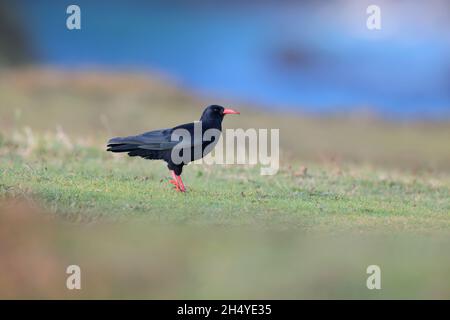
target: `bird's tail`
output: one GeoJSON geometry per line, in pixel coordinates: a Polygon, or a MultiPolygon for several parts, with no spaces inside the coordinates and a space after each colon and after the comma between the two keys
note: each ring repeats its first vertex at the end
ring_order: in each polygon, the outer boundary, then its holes
{"type": "Polygon", "coordinates": [[[135,137],[117,137],[119,138],[114,138],[108,141],[107,146],[107,151],[117,153],[121,153],[126,152],[129,156],[133,157],[138,156],[148,159],[152,160],[161,159],[164,157],[163,151],[147,149],[147,148],[138,143],[134,143],[134,141],[129,139],[135,137]]]}
{"type": "Polygon", "coordinates": [[[107,144],[107,151],[116,152],[130,152],[135,150],[138,149],[139,145],[138,144],[126,143],[127,137],[123,138],[121,137],[117,137],[119,138],[114,138],[109,140],[107,144]]]}
{"type": "Polygon", "coordinates": [[[137,146],[133,145],[123,144],[118,144],[116,145],[108,145],[107,147],[107,151],[114,152],[114,153],[129,152],[138,149],[137,146]]]}

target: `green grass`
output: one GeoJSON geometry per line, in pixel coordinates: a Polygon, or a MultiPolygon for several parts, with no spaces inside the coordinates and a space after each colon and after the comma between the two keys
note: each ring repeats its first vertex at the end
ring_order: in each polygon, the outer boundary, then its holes
{"type": "Polygon", "coordinates": [[[316,230],[339,231],[354,230],[359,232],[400,230],[426,232],[439,231],[448,231],[450,226],[450,190],[449,177],[444,175],[437,176],[426,173],[408,173],[365,166],[350,165],[338,167],[312,165],[304,175],[291,168],[299,166],[290,162],[291,169],[283,166],[275,176],[260,176],[258,167],[191,164],[185,168],[183,176],[188,188],[187,194],[177,193],[168,182],[169,173],[164,163],[108,153],[100,148],[76,146],[68,149],[56,141],[47,138],[47,144],[38,145],[25,156],[10,143],[10,152],[2,158],[1,166],[0,195],[7,197],[27,196],[41,202],[53,213],[76,221],[117,220],[136,218],[164,224],[251,226],[262,228],[299,228],[305,230],[316,230]]]}

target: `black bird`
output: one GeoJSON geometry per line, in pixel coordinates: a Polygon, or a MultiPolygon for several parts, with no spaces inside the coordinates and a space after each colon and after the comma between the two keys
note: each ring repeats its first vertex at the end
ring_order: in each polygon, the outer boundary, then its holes
{"type": "Polygon", "coordinates": [[[130,157],[138,156],[152,160],[162,160],[166,162],[167,166],[171,173],[173,180],[170,181],[178,191],[185,192],[186,190],[181,178],[183,166],[190,162],[201,158],[211,151],[211,150],[217,142],[219,137],[214,136],[209,139],[204,139],[204,133],[210,129],[216,129],[220,133],[222,129],[222,122],[225,114],[240,114],[236,111],[231,109],[226,109],[218,105],[210,105],[203,112],[199,122],[188,123],[172,128],[150,131],[137,136],[119,137],[110,139],[107,144],[107,151],[116,152],[127,152],[130,157]],[[177,154],[181,157],[187,155],[181,162],[174,158],[173,154],[177,154]],[[196,131],[199,125],[201,125],[201,135],[196,131]],[[186,133],[189,133],[189,141],[187,138],[186,133]],[[201,154],[197,151],[201,150],[201,154]],[[190,154],[186,153],[190,150],[190,154]]]}

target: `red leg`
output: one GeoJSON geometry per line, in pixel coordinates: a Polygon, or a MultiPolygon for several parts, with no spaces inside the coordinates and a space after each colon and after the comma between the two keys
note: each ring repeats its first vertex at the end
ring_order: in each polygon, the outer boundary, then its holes
{"type": "Polygon", "coordinates": [[[179,188],[181,192],[185,192],[186,190],[186,189],[183,182],[181,178],[181,176],[176,176],[176,179],[178,183],[179,188]]]}
{"type": "Polygon", "coordinates": [[[168,181],[170,182],[170,183],[174,185],[176,190],[179,191],[181,191],[180,188],[177,177],[173,170],[170,171],[173,179],[168,181]]]}

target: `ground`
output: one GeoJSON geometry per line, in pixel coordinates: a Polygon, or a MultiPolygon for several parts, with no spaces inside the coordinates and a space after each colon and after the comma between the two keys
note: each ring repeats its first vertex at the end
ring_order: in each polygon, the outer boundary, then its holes
{"type": "MultiPolygon", "coordinates": [[[[25,251],[40,243],[44,256],[50,257],[44,278],[69,261],[77,260],[98,277],[79,297],[197,298],[282,297],[289,298],[422,297],[449,298],[450,292],[448,277],[449,255],[447,251],[450,226],[450,125],[446,122],[385,121],[367,114],[345,115],[325,118],[277,112],[260,111],[248,104],[229,106],[241,110],[241,116],[225,118],[224,127],[280,128],[281,145],[280,172],[273,176],[260,176],[258,167],[191,164],[184,169],[183,177],[189,191],[184,194],[175,192],[168,182],[169,174],[163,163],[107,153],[104,144],[110,137],[137,133],[194,120],[199,116],[206,99],[194,98],[183,89],[142,75],[71,73],[48,70],[6,71],[0,78],[0,193],[6,240],[15,227],[24,240],[21,245],[25,251]],[[386,272],[385,290],[377,294],[365,288],[366,266],[379,263],[386,272]],[[15,207],[23,208],[25,219],[41,221],[24,228],[14,223],[15,207]],[[43,212],[43,217],[35,218],[35,212],[43,212]],[[48,247],[55,241],[56,248],[48,247]]],[[[40,284],[32,284],[36,291],[25,289],[9,296],[33,296],[65,297],[68,293],[57,288],[46,289],[40,284]]],[[[10,263],[1,273],[16,269],[14,251],[5,252],[10,263]]],[[[29,264],[38,263],[31,258],[24,258],[29,264]]],[[[25,270],[16,277],[23,280],[25,270]]],[[[212,101],[227,105],[227,101],[212,101]]],[[[9,297],[4,289],[0,294],[9,297]]]]}
{"type": "Polygon", "coordinates": [[[410,174],[355,165],[343,166],[338,169],[329,166],[311,165],[305,172],[284,168],[275,176],[260,176],[258,167],[206,165],[191,164],[185,168],[183,176],[188,188],[187,194],[177,193],[168,182],[169,174],[164,163],[128,157],[124,155],[114,156],[105,152],[104,148],[73,147],[68,149],[54,141],[54,151],[42,145],[30,154],[23,156],[10,152],[2,157],[0,191],[3,196],[16,197],[22,196],[37,200],[56,215],[75,221],[119,220],[136,218],[164,224],[169,223],[193,225],[254,226],[261,228],[301,229],[307,231],[323,230],[328,232],[345,231],[367,232],[371,231],[390,232],[400,230],[425,233],[438,231],[447,232],[450,226],[450,185],[448,176],[437,177],[426,174],[410,174]]]}

